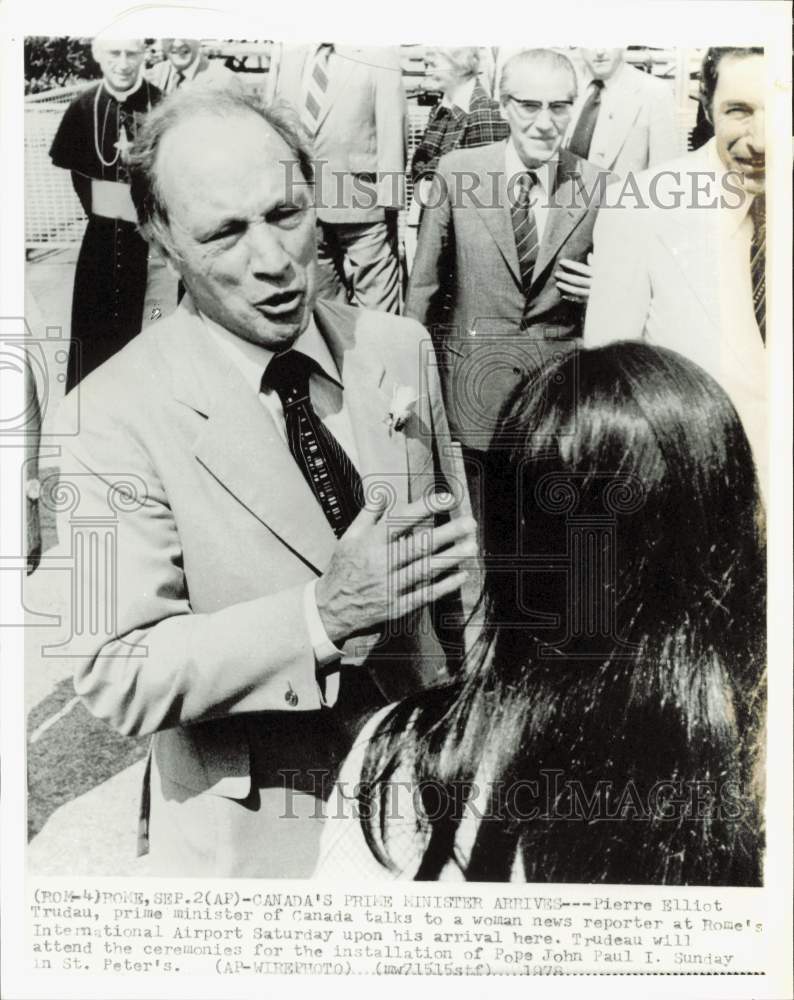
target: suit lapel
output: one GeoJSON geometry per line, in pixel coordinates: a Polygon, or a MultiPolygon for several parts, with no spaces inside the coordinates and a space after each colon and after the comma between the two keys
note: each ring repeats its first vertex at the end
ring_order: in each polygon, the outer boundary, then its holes
{"type": "Polygon", "coordinates": [[[232,361],[212,339],[212,335],[190,305],[182,302],[183,320],[175,335],[165,342],[164,350],[171,355],[175,397],[208,418],[194,445],[196,458],[236,499],[298,555],[320,573],[327,566],[336,543],[335,537],[322,511],[270,416],[232,361]]]}
{"type": "Polygon", "coordinates": [[[478,186],[473,193],[477,199],[473,204],[519,286],[521,285],[521,277],[507,189],[507,179],[505,175],[505,157],[506,141],[484,148],[487,152],[482,170],[478,179],[478,186]],[[497,187],[494,193],[494,177],[497,187]]]}
{"type": "Polygon", "coordinates": [[[339,47],[335,47],[330,63],[330,72],[328,85],[316,124],[315,132],[319,132],[332,106],[338,101],[344,101],[343,91],[347,85],[348,79],[358,58],[354,50],[350,50],[339,47]]]}
{"type": "Polygon", "coordinates": [[[533,285],[538,281],[545,270],[555,257],[564,243],[586,214],[588,209],[585,193],[580,191],[583,183],[576,164],[576,158],[561,148],[559,158],[556,188],[552,197],[544,231],[533,273],[533,285]]]}
{"type": "Polygon", "coordinates": [[[346,307],[335,307],[333,303],[317,302],[315,317],[340,373],[344,389],[344,397],[355,437],[361,475],[366,495],[375,497],[376,486],[385,487],[396,501],[407,501],[409,497],[408,470],[405,433],[390,431],[387,418],[395,379],[387,370],[372,338],[357,334],[356,328],[368,314],[346,307]]]}
{"type": "MultiPolygon", "coordinates": [[[[630,129],[641,108],[641,98],[633,76],[627,73],[629,67],[624,67],[625,78],[630,85],[619,88],[619,93],[614,96],[620,98],[614,102],[610,100],[607,107],[602,107],[598,125],[602,124],[601,115],[604,119],[603,124],[603,163],[610,167],[614,164],[625,142],[630,129]]],[[[599,138],[597,125],[591,148],[595,148],[599,138]]]]}

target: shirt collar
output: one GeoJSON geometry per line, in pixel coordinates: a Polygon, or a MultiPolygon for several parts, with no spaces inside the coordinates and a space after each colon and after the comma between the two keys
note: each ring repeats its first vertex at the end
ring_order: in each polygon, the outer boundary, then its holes
{"type": "Polygon", "coordinates": [[[180,70],[172,64],[172,71],[175,77],[182,73],[185,81],[193,81],[197,74],[201,57],[201,52],[198,52],[193,62],[185,70],[180,70]]]}
{"type": "Polygon", "coordinates": [[[476,77],[470,77],[456,85],[449,93],[444,95],[441,102],[442,106],[450,108],[457,107],[468,115],[474,88],[476,84],[476,77]]]}
{"type": "Polygon", "coordinates": [[[120,103],[124,103],[125,101],[139,90],[142,85],[144,79],[142,69],[138,75],[137,81],[129,90],[122,92],[116,91],[104,78],[102,84],[106,91],[120,103]]]}
{"type": "MultiPolygon", "coordinates": [[[[605,92],[615,88],[618,84],[628,68],[625,58],[618,68],[608,79],[602,80],[603,86],[602,91],[605,92]]],[[[589,95],[590,84],[597,78],[588,73],[585,89],[589,95]]]]}
{"type": "MultiPolygon", "coordinates": [[[[197,310],[198,314],[211,334],[221,345],[223,349],[239,368],[246,382],[256,393],[260,392],[262,376],[275,352],[261,345],[250,342],[227,330],[216,322],[197,310]]],[[[341,377],[328,347],[312,315],[308,324],[293,346],[316,362],[325,376],[343,388],[341,377]]]]}
{"type": "Polygon", "coordinates": [[[518,174],[526,173],[531,170],[538,176],[538,181],[546,200],[549,200],[555,189],[558,164],[558,150],[552,158],[536,168],[529,168],[524,165],[519,156],[511,137],[507,141],[505,155],[505,174],[507,181],[518,174]]]}

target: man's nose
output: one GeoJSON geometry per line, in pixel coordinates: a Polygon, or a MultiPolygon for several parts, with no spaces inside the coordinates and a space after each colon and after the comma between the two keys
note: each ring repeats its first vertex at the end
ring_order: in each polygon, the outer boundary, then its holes
{"type": "Polygon", "coordinates": [[[748,143],[754,152],[763,153],[765,150],[765,114],[764,110],[756,110],[751,119],[747,139],[748,143]]]}
{"type": "Polygon", "coordinates": [[[265,221],[250,228],[248,235],[252,270],[258,274],[270,277],[280,277],[284,275],[291,265],[291,258],[283,246],[278,232],[265,221]]]}
{"type": "Polygon", "coordinates": [[[554,123],[552,118],[550,109],[546,108],[542,108],[538,114],[534,121],[535,127],[545,132],[552,131],[554,130],[554,123]]]}

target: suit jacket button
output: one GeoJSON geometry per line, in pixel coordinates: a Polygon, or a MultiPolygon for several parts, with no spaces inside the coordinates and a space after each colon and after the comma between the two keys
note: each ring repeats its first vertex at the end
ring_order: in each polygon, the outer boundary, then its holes
{"type": "Polygon", "coordinates": [[[299,698],[297,694],[294,690],[291,685],[288,685],[288,689],[285,693],[285,700],[290,707],[294,707],[298,705],[299,701],[299,698]]]}

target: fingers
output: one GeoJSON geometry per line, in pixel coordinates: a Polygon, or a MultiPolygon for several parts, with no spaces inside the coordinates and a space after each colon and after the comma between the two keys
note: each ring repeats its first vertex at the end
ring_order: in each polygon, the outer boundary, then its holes
{"type": "Polygon", "coordinates": [[[589,296],[589,290],[585,291],[566,284],[565,283],[557,282],[557,286],[563,298],[578,302],[586,302],[589,296]]]}
{"type": "Polygon", "coordinates": [[[591,275],[592,269],[590,264],[591,254],[588,258],[588,263],[583,263],[568,259],[560,259],[559,265],[568,271],[572,271],[588,277],[591,275]]]}
{"type": "Polygon", "coordinates": [[[398,604],[396,617],[401,618],[460,589],[468,577],[468,573],[464,569],[433,583],[429,583],[403,598],[398,604]]]}
{"type": "Polygon", "coordinates": [[[473,539],[466,538],[437,555],[426,555],[405,566],[401,567],[396,576],[398,592],[404,595],[433,583],[439,577],[451,571],[460,571],[462,562],[475,559],[477,555],[477,546],[473,539]]]}
{"type": "Polygon", "coordinates": [[[580,291],[584,291],[590,289],[591,281],[589,277],[574,275],[570,275],[560,271],[556,271],[554,277],[559,288],[564,284],[570,287],[575,288],[580,291]]]}
{"type": "Polygon", "coordinates": [[[425,530],[396,538],[394,544],[392,554],[392,565],[397,569],[433,554],[459,541],[471,542],[476,554],[477,534],[477,523],[472,517],[464,517],[455,519],[439,527],[429,527],[425,530]]]}

